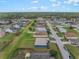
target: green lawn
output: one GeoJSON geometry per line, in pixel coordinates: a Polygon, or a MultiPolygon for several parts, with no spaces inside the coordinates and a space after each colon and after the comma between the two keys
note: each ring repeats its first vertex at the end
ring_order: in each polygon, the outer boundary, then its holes
{"type": "Polygon", "coordinates": [[[60,33],[60,32],[56,34],[60,37],[64,37],[64,33],[60,33]]]}
{"type": "MultiPolygon", "coordinates": [[[[21,43],[22,41],[23,43],[23,40],[25,37],[23,39],[23,37],[28,30],[29,28],[32,24],[33,22],[34,24],[34,20],[32,20],[32,21],[29,25],[25,27],[23,33],[22,31],[21,35],[15,37],[13,42],[7,46],[7,49],[6,47],[2,53],[0,53],[0,59],[11,59],[8,57],[12,56],[13,53],[18,47],[21,43]]],[[[30,37],[28,36],[27,36],[26,37],[30,37]]]]}
{"type": "Polygon", "coordinates": [[[50,48],[58,52],[57,53],[56,59],[62,59],[62,57],[58,48],[56,44],[55,43],[51,43],[50,46],[50,48]]]}
{"type": "Polygon", "coordinates": [[[34,40],[32,33],[24,33],[23,37],[22,38],[23,41],[21,43],[19,47],[22,48],[33,48],[34,40]]]}
{"type": "Polygon", "coordinates": [[[12,40],[13,39],[15,35],[13,34],[6,34],[4,37],[0,38],[0,42],[12,40]]]}
{"type": "Polygon", "coordinates": [[[79,48],[71,45],[66,45],[67,48],[72,55],[75,59],[79,59],[79,48]]]}

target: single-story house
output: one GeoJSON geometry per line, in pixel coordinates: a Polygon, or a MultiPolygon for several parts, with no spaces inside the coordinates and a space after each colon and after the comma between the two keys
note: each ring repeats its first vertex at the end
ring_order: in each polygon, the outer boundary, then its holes
{"type": "Polygon", "coordinates": [[[66,32],[65,35],[66,39],[70,40],[74,39],[78,39],[78,37],[76,33],[72,32],[66,32]]]}
{"type": "Polygon", "coordinates": [[[37,31],[46,32],[47,31],[45,27],[36,27],[35,30],[37,31]]]}
{"type": "Polygon", "coordinates": [[[13,28],[8,28],[4,31],[10,33],[16,33],[17,31],[17,29],[13,28]]]}
{"type": "Polygon", "coordinates": [[[0,38],[4,36],[5,36],[5,32],[0,32],[0,38]]]}
{"type": "Polygon", "coordinates": [[[47,25],[43,24],[36,24],[35,27],[45,27],[47,25]]]}
{"type": "Polygon", "coordinates": [[[36,31],[33,36],[34,37],[48,37],[48,33],[46,32],[38,32],[36,31]]]}
{"type": "Polygon", "coordinates": [[[67,32],[66,34],[65,32],[65,38],[69,40],[68,41],[75,45],[79,45],[79,43],[78,38],[76,33],[71,32],[67,32]]]}
{"type": "Polygon", "coordinates": [[[35,47],[38,48],[47,48],[48,46],[48,44],[49,38],[36,38],[35,43],[35,47]]]}
{"type": "Polygon", "coordinates": [[[16,24],[12,26],[15,28],[20,28],[20,25],[16,24]]]}
{"type": "Polygon", "coordinates": [[[49,52],[31,52],[30,57],[30,59],[50,59],[50,55],[49,52]]]}
{"type": "Polygon", "coordinates": [[[66,33],[68,31],[62,27],[57,27],[59,31],[59,32],[64,33],[66,33]]]}
{"type": "Polygon", "coordinates": [[[79,46],[79,39],[72,39],[74,40],[70,40],[72,44],[77,45],[75,46],[79,46]]]}
{"type": "Polygon", "coordinates": [[[11,22],[11,20],[0,20],[0,25],[4,25],[12,23],[11,22]]]}

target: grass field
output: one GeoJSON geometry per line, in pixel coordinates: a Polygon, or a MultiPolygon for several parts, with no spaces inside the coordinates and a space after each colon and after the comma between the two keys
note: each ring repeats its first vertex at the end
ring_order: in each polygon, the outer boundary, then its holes
{"type": "Polygon", "coordinates": [[[3,52],[0,53],[0,59],[9,59],[9,58],[12,54],[14,51],[15,50],[16,50],[23,40],[22,38],[23,38],[25,32],[27,32],[27,31],[32,24],[33,22],[34,24],[34,20],[32,20],[32,22],[27,26],[26,26],[24,30],[21,34],[21,35],[15,37],[13,42],[4,49],[3,52]]]}
{"type": "Polygon", "coordinates": [[[24,33],[24,36],[22,38],[23,41],[21,43],[19,47],[22,48],[33,48],[34,40],[32,33],[24,33]]]}
{"type": "Polygon", "coordinates": [[[0,42],[12,40],[13,39],[15,35],[13,34],[6,34],[4,37],[0,38],[0,42]]]}
{"type": "Polygon", "coordinates": [[[57,53],[56,59],[62,59],[62,57],[58,48],[56,44],[55,43],[51,43],[50,46],[50,48],[58,52],[57,53]]]}
{"type": "Polygon", "coordinates": [[[66,45],[67,48],[71,54],[75,59],[79,59],[79,48],[71,45],[66,45]]]}

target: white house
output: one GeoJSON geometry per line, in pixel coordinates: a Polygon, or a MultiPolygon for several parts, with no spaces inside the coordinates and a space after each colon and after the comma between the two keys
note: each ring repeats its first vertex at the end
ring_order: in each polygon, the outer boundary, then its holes
{"type": "Polygon", "coordinates": [[[66,33],[68,31],[62,27],[57,27],[60,32],[62,33],[66,33]]]}

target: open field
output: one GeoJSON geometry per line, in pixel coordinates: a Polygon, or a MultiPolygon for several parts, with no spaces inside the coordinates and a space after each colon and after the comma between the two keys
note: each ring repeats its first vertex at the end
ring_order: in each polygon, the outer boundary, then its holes
{"type": "Polygon", "coordinates": [[[16,50],[23,40],[22,39],[24,33],[27,32],[27,31],[32,24],[33,22],[34,24],[34,20],[32,20],[32,22],[27,26],[26,26],[24,30],[21,34],[21,35],[15,37],[13,42],[7,46],[8,47],[4,49],[0,54],[0,59],[9,59],[12,54],[14,51],[15,50],[16,50]]]}
{"type": "Polygon", "coordinates": [[[66,45],[67,48],[71,54],[75,59],[79,59],[79,48],[75,46],[70,45],[66,45]]]}
{"type": "Polygon", "coordinates": [[[56,44],[55,43],[51,43],[50,46],[50,48],[58,52],[57,53],[56,59],[62,59],[62,57],[58,48],[56,44]]]}

